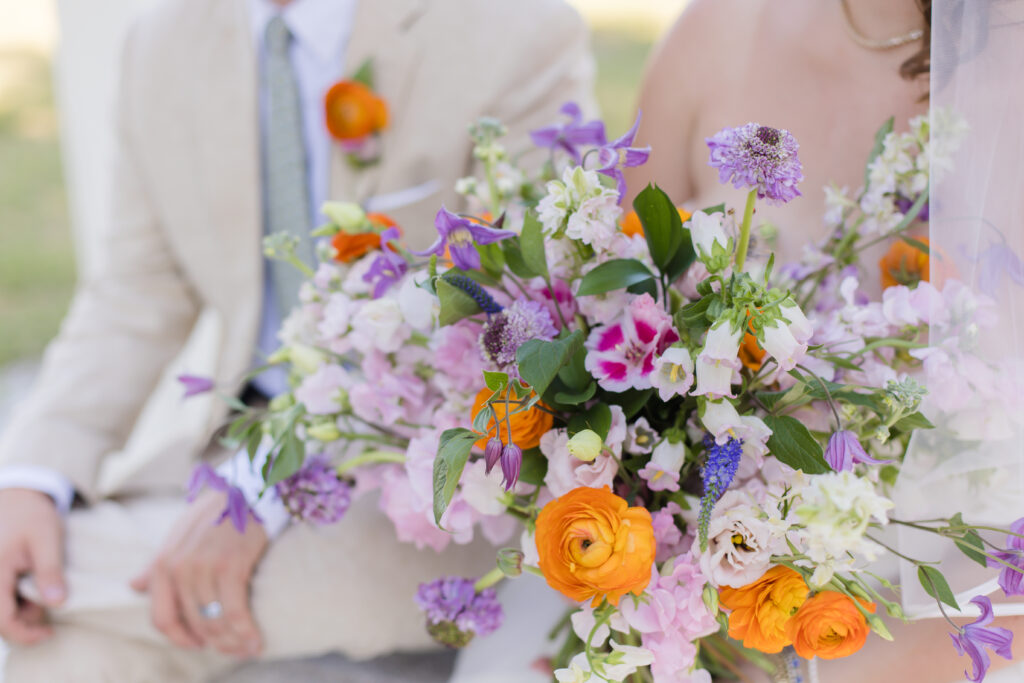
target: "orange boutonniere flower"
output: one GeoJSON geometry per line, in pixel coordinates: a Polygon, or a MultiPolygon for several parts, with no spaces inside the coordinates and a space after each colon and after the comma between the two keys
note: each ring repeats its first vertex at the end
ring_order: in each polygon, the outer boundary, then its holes
{"type": "MultiPolygon", "coordinates": [[[[620,226],[622,233],[628,236],[644,236],[643,228],[639,218],[635,211],[631,211],[625,215],[621,221],[620,226]]],[[[690,219],[691,213],[682,208],[677,207],[680,218],[683,223],[690,219]]]]}
{"type": "Polygon", "coordinates": [[[783,566],[774,566],[757,580],[739,589],[724,587],[720,590],[720,603],[731,611],[729,618],[729,636],[743,642],[744,646],[766,653],[777,653],[793,642],[788,630],[792,616],[806,601],[809,590],[807,584],[798,572],[783,566]]]}
{"type": "Polygon", "coordinates": [[[344,80],[337,83],[329,90],[325,98],[325,108],[327,128],[333,137],[342,143],[356,143],[384,129],[388,122],[388,109],[385,100],[379,97],[365,84],[357,81],[344,80]]]}
{"type": "Polygon", "coordinates": [[[536,539],[540,567],[549,585],[574,601],[592,600],[592,605],[597,606],[605,599],[615,606],[626,593],[641,594],[650,581],[656,548],[651,516],[648,510],[642,507],[630,507],[624,499],[616,495],[607,486],[600,489],[580,487],[547,504],[540,512],[536,522],[536,539]]]}
{"type": "MultiPolygon", "coordinates": [[[[524,451],[538,446],[541,438],[553,426],[553,416],[549,413],[539,409],[535,406],[526,411],[511,414],[508,421],[511,426],[510,430],[505,419],[506,407],[502,401],[495,401],[492,406],[498,419],[497,435],[504,444],[513,443],[524,451]]],[[[475,417],[493,393],[490,389],[484,388],[477,395],[474,401],[471,417],[475,417]]],[[[495,436],[495,422],[493,418],[488,424],[486,436],[475,443],[477,447],[484,449],[490,437],[495,436]]]]}
{"type": "MultiPolygon", "coordinates": [[[[835,591],[826,591],[817,594],[803,604],[789,623],[787,632],[798,655],[809,660],[816,656],[826,660],[845,657],[859,651],[865,644],[870,628],[863,614],[849,596],[835,591]]],[[[872,613],[876,610],[876,604],[861,601],[862,606],[872,613]]]]}

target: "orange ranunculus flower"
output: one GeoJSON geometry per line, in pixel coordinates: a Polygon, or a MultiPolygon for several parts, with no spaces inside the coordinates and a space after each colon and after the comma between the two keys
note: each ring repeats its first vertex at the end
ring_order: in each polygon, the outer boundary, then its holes
{"type": "MultiPolygon", "coordinates": [[[[787,630],[797,654],[806,659],[810,659],[816,656],[826,660],[845,657],[859,651],[865,643],[870,629],[864,616],[850,597],[842,593],[834,591],[825,591],[817,594],[805,602],[790,621],[787,630]]],[[[860,601],[869,612],[875,613],[876,604],[860,601]]]]}
{"type": "Polygon", "coordinates": [[[392,227],[398,228],[400,233],[402,233],[396,221],[386,214],[378,212],[368,212],[366,215],[367,218],[374,226],[383,230],[392,227]]]}
{"type": "Polygon", "coordinates": [[[576,488],[544,506],[536,520],[536,539],[540,568],[550,586],[576,602],[591,599],[595,608],[604,599],[615,606],[626,593],[640,595],[649,583],[656,547],[650,511],[642,507],[629,507],[626,500],[612,493],[608,486],[600,489],[585,487],[576,488]]]}
{"type": "Polygon", "coordinates": [[[351,141],[361,139],[386,127],[388,122],[388,111],[386,102],[365,85],[356,81],[341,81],[331,87],[325,98],[326,125],[332,136],[341,141],[351,141]]]}
{"type": "MultiPolygon", "coordinates": [[[[620,225],[621,232],[629,236],[644,236],[643,228],[640,219],[635,211],[629,211],[622,219],[620,225]]],[[[677,207],[681,221],[685,223],[691,217],[691,213],[682,208],[677,207]]]]}
{"type": "Polygon", "coordinates": [[[381,239],[379,234],[375,232],[370,232],[351,234],[342,231],[335,234],[331,241],[334,252],[334,259],[341,263],[351,263],[372,251],[381,248],[381,239]]]}
{"type": "Polygon", "coordinates": [[[724,587],[720,590],[720,603],[731,611],[729,618],[729,636],[743,642],[744,646],[766,653],[777,653],[793,642],[787,630],[792,616],[806,600],[809,590],[802,576],[794,570],[783,566],[774,566],[757,580],[739,589],[724,587]]]}
{"type": "MultiPolygon", "coordinates": [[[[505,444],[513,443],[525,450],[538,446],[541,438],[553,426],[553,416],[535,406],[526,411],[511,414],[509,418],[511,427],[510,431],[505,420],[506,408],[504,402],[497,401],[492,405],[498,421],[498,435],[505,444]]],[[[485,387],[476,395],[471,415],[471,419],[481,410],[493,392],[485,387]]],[[[476,446],[483,449],[490,437],[494,435],[495,423],[493,417],[488,426],[487,434],[476,442],[476,446]]]]}
{"type": "Polygon", "coordinates": [[[879,262],[881,284],[883,289],[902,284],[912,287],[921,281],[931,281],[935,287],[941,288],[946,280],[957,277],[957,270],[951,259],[943,252],[930,246],[928,237],[914,237],[913,239],[929,246],[930,254],[900,239],[895,239],[888,251],[879,262]]]}
{"type": "Polygon", "coordinates": [[[741,345],[739,349],[739,358],[744,366],[755,372],[759,371],[762,366],[766,351],[760,345],[755,335],[748,331],[744,337],[741,345]]]}

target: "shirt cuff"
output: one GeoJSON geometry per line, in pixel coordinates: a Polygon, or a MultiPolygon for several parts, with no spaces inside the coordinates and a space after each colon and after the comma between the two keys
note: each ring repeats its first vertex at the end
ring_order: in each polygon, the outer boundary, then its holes
{"type": "Polygon", "coordinates": [[[75,493],[74,485],[66,476],[55,470],[45,467],[33,465],[11,465],[0,469],[0,489],[12,489],[16,488],[33,490],[51,496],[59,512],[63,515],[67,514],[71,507],[75,493]]]}
{"type": "Polygon", "coordinates": [[[264,482],[261,472],[268,455],[266,448],[262,446],[251,463],[245,450],[240,451],[232,458],[224,462],[217,468],[218,473],[240,489],[253,512],[262,520],[264,528],[270,539],[277,538],[289,524],[291,517],[275,488],[271,488],[264,492],[264,482]]]}

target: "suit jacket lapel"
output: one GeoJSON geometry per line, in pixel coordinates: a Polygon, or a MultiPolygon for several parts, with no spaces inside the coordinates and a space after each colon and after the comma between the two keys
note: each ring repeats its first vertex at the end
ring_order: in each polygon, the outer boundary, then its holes
{"type": "Polygon", "coordinates": [[[368,59],[372,59],[375,91],[387,100],[389,111],[389,128],[383,131],[380,141],[381,164],[360,170],[354,169],[348,162],[339,145],[335,144],[332,150],[331,179],[331,198],[362,202],[381,191],[381,167],[385,164],[389,150],[389,131],[402,123],[405,102],[415,74],[416,56],[422,47],[418,41],[405,40],[402,36],[413,27],[426,8],[428,0],[359,0],[344,63],[345,77],[350,77],[368,59]]]}

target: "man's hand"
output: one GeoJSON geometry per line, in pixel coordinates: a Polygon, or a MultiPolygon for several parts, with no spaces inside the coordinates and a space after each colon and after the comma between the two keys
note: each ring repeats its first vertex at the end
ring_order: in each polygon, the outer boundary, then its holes
{"type": "Polygon", "coordinates": [[[53,631],[46,623],[45,607],[61,605],[67,594],[63,573],[63,530],[60,516],[52,499],[44,493],[26,489],[0,489],[0,637],[21,645],[33,645],[50,637],[53,631]],[[20,599],[17,595],[17,580],[24,574],[31,574],[45,602],[45,606],[20,599]]]}
{"type": "Polygon", "coordinates": [[[268,544],[268,537],[262,526],[251,521],[242,534],[227,520],[215,525],[225,505],[225,494],[209,491],[200,496],[176,524],[159,555],[149,568],[131,584],[135,590],[149,593],[151,600],[151,615],[154,625],[176,645],[191,649],[210,645],[222,653],[242,657],[253,657],[262,651],[262,641],[249,606],[249,586],[252,575],[268,544]],[[202,616],[202,608],[213,603],[221,604],[220,617],[210,618],[202,616]]]}

